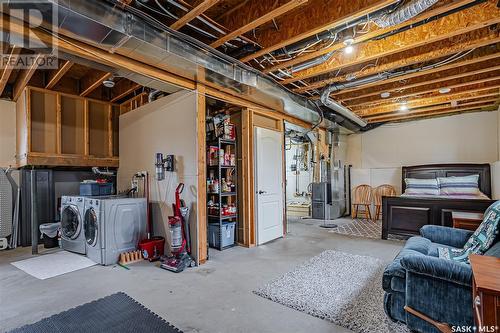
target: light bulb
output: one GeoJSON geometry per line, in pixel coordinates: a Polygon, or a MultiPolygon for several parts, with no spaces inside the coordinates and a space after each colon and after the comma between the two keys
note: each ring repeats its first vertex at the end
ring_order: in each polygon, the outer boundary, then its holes
{"type": "Polygon", "coordinates": [[[348,46],[344,48],[344,52],[347,54],[352,54],[354,50],[354,47],[351,45],[348,46]]]}

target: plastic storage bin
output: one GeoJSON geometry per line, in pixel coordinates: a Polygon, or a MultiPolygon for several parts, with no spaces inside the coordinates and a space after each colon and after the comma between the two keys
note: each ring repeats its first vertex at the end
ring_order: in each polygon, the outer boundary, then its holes
{"type": "Polygon", "coordinates": [[[235,239],[235,230],[236,222],[223,222],[221,231],[219,228],[219,224],[209,224],[209,246],[217,248],[224,248],[228,246],[234,245],[235,239]],[[219,244],[220,240],[223,243],[219,244]],[[219,235],[221,236],[219,239],[219,235]]]}
{"type": "Polygon", "coordinates": [[[112,193],[113,188],[113,184],[111,183],[80,183],[80,195],[83,196],[94,196],[111,195],[112,193]]]}

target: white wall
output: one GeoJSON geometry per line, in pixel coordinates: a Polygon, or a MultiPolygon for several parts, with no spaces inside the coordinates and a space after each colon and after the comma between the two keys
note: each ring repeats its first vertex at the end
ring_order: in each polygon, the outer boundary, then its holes
{"type": "Polygon", "coordinates": [[[352,187],[365,183],[374,187],[386,183],[391,184],[396,187],[399,194],[401,190],[401,166],[425,164],[446,163],[492,163],[499,160],[499,126],[498,112],[481,112],[415,121],[404,123],[384,125],[368,132],[359,134],[348,135],[348,163],[353,165],[352,176],[352,187]]]}
{"type": "MultiPolygon", "coordinates": [[[[286,163],[286,199],[287,203],[310,203],[311,199],[309,196],[296,196],[297,172],[291,170],[291,165],[298,162],[292,158],[296,155],[299,145],[292,145],[291,149],[285,151],[286,163]]],[[[306,192],[308,191],[308,186],[313,180],[313,168],[308,162],[309,170],[298,170],[298,183],[299,193],[306,192]]],[[[310,155],[307,159],[310,160],[310,155]]]]}
{"type": "Polygon", "coordinates": [[[16,161],[15,159],[16,149],[16,104],[10,101],[0,100],[0,167],[6,167],[15,165],[16,161]]]}
{"type": "Polygon", "coordinates": [[[498,153],[497,160],[496,162],[492,164],[492,197],[495,199],[500,199],[500,106],[497,112],[498,130],[498,153]]]}
{"type": "Polygon", "coordinates": [[[118,173],[118,189],[122,191],[130,187],[131,176],[136,172],[146,170],[150,173],[152,212],[155,235],[163,235],[168,240],[168,216],[173,215],[171,206],[175,201],[175,189],[180,181],[186,185],[181,197],[186,201],[186,205],[191,208],[190,217],[192,248],[197,250],[196,231],[197,173],[197,113],[196,92],[183,91],[167,96],[120,116],[119,141],[120,165],[118,173]],[[166,154],[174,154],[176,158],[176,172],[172,173],[166,172],[166,179],[162,181],[155,180],[155,155],[157,151],[166,154]]]}

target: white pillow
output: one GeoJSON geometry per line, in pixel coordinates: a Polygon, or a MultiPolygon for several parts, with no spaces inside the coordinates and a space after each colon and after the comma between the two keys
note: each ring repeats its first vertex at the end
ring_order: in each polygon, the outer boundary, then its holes
{"type": "Polygon", "coordinates": [[[440,190],[440,194],[447,195],[479,195],[480,193],[478,183],[479,179],[479,175],[471,175],[469,176],[464,176],[456,177],[458,176],[446,177],[438,177],[439,188],[440,190]]]}
{"type": "Polygon", "coordinates": [[[423,179],[409,178],[405,178],[405,182],[406,186],[405,190],[405,194],[414,195],[439,195],[439,188],[438,183],[436,179],[423,179]]]}

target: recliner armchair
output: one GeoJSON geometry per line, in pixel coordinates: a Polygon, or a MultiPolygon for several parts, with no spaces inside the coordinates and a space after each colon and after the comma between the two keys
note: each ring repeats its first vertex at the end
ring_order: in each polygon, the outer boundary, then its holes
{"type": "MultiPolygon", "coordinates": [[[[415,314],[420,314],[437,323],[445,323],[451,326],[473,326],[472,295],[472,270],[469,264],[438,258],[438,247],[449,246],[456,248],[462,248],[473,233],[472,231],[432,225],[426,225],[420,229],[421,236],[412,237],[406,243],[403,249],[387,267],[384,272],[382,284],[385,291],[384,304],[385,313],[393,320],[405,323],[411,330],[423,333],[433,333],[440,332],[434,325],[415,314]],[[406,306],[409,311],[405,310],[406,306]]],[[[485,255],[500,257],[500,247],[499,236],[485,255]]]]}

